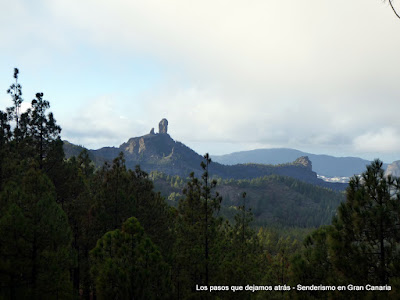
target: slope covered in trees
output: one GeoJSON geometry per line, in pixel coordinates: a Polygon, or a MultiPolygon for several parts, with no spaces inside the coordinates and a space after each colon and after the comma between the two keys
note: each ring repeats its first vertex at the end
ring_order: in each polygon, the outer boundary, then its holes
{"type": "MultiPolygon", "coordinates": [[[[21,112],[22,95],[17,69],[14,75],[16,82],[9,90],[14,104],[0,114],[0,299],[283,299],[311,299],[315,298],[356,299],[368,297],[372,299],[397,299],[400,279],[399,264],[399,243],[400,201],[399,178],[385,177],[379,161],[374,162],[361,177],[353,178],[346,193],[346,200],[340,205],[332,224],[320,227],[301,242],[305,232],[297,227],[284,237],[276,231],[283,228],[283,220],[291,218],[309,225],[307,217],[302,219],[306,211],[299,206],[297,216],[292,208],[304,201],[314,214],[332,210],[329,205],[334,205],[339,198],[325,199],[337,194],[324,189],[315,189],[294,179],[276,176],[240,181],[218,179],[210,177],[212,162],[207,153],[200,164],[202,175],[198,178],[191,172],[187,181],[173,176],[173,187],[180,191],[168,200],[177,206],[168,205],[160,193],[155,191],[153,181],[138,165],[132,170],[127,167],[124,154],[120,153],[109,163],[96,170],[86,150],[65,160],[60,134],[61,130],[52,114],[47,112],[50,106],[39,92],[27,111],[21,112]],[[255,227],[253,220],[257,215],[257,205],[265,203],[268,213],[276,207],[288,214],[255,227]],[[342,286],[347,287],[342,291],[299,291],[297,284],[305,285],[342,286]],[[279,204],[268,200],[274,193],[284,195],[279,204]],[[350,284],[365,288],[360,291],[350,291],[350,284]],[[222,217],[224,210],[231,213],[229,219],[222,217]],[[268,201],[261,201],[256,195],[264,195],[268,201]],[[367,291],[370,287],[387,291],[367,291]]],[[[153,175],[169,186],[172,182],[159,173],[153,175]]],[[[326,216],[322,214],[314,222],[325,223],[326,216]]]]}
{"type": "MultiPolygon", "coordinates": [[[[21,113],[22,88],[18,81],[18,70],[13,74],[16,81],[9,89],[14,105],[1,112],[0,137],[0,279],[0,299],[76,299],[80,292],[86,300],[96,294],[97,274],[90,257],[90,252],[105,233],[115,231],[130,217],[135,217],[146,229],[145,248],[148,244],[157,252],[160,248],[166,260],[171,258],[171,251],[173,214],[160,195],[154,192],[152,183],[147,179],[147,174],[137,168],[133,171],[126,169],[123,156],[117,156],[111,164],[105,164],[96,172],[86,150],[66,161],[60,137],[61,128],[57,125],[52,113],[47,112],[50,106],[42,93],[37,93],[28,110],[21,113]]],[[[146,271],[146,265],[141,265],[140,271],[146,271]]]]}
{"type": "MultiPolygon", "coordinates": [[[[244,191],[247,193],[248,205],[254,215],[254,220],[253,225],[258,226],[278,226],[315,227],[330,224],[338,206],[345,198],[344,193],[330,190],[302,182],[293,178],[273,175],[258,178],[237,180],[232,179],[226,180],[216,177],[217,183],[216,189],[224,199],[220,213],[232,221],[241,200],[240,196],[244,191]]],[[[151,172],[150,177],[154,183],[156,189],[160,191],[167,200],[170,205],[177,206],[180,197],[182,197],[181,191],[187,182],[187,178],[182,178],[178,176],[171,176],[158,172],[151,172]]]]}

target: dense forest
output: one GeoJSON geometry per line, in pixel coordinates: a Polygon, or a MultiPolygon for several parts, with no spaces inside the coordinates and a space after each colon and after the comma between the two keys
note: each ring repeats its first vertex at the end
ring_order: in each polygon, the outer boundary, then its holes
{"type": "Polygon", "coordinates": [[[122,152],[111,162],[96,169],[86,150],[75,156],[65,160],[61,131],[42,92],[37,94],[28,110],[21,112],[22,90],[16,68],[13,82],[8,91],[12,100],[11,106],[0,112],[0,299],[293,299],[378,299],[397,298],[400,281],[400,179],[384,176],[381,162],[377,160],[359,177],[352,178],[345,196],[322,188],[315,189],[311,186],[290,178],[274,176],[250,180],[232,181],[214,178],[209,173],[210,157],[206,154],[201,165],[203,173],[198,179],[192,172],[184,179],[155,173],[150,176],[138,166],[133,170],[127,168],[122,152]],[[293,189],[307,205],[303,206],[289,193],[285,192],[288,186],[293,189]],[[277,210],[284,215],[276,219],[267,218],[271,210],[277,210]],[[153,185],[169,193],[165,198],[153,185]]]}
{"type": "MultiPolygon", "coordinates": [[[[212,177],[217,181],[216,190],[225,200],[221,203],[221,215],[232,222],[237,211],[237,207],[241,204],[240,196],[245,190],[247,194],[247,200],[248,206],[252,208],[252,212],[254,219],[251,226],[274,226],[280,228],[285,227],[310,228],[315,228],[324,225],[330,224],[333,217],[339,204],[344,201],[345,197],[344,193],[334,191],[307,183],[291,177],[275,175],[261,177],[252,179],[223,179],[219,177],[212,177]]],[[[190,178],[182,178],[176,175],[172,176],[154,171],[149,174],[149,178],[153,181],[156,190],[160,192],[167,200],[170,205],[177,207],[180,200],[183,196],[181,192],[190,178]]]]}

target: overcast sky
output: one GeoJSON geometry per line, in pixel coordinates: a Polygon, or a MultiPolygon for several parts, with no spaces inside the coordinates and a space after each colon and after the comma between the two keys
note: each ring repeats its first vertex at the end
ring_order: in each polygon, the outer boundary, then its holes
{"type": "MultiPolygon", "coordinates": [[[[26,107],[38,91],[43,92],[62,130],[62,138],[90,148],[118,146],[131,137],[147,134],[163,118],[168,118],[170,135],[200,153],[222,154],[258,148],[287,147],[318,154],[329,154],[339,156],[358,156],[369,159],[380,158],[387,162],[400,159],[400,23],[387,4],[380,0],[240,0],[165,1],[103,0],[0,0],[0,91],[0,110],[12,104],[6,91],[13,80],[13,68],[18,67],[26,107]]],[[[400,8],[400,0],[394,0],[394,4],[400,8]]]]}

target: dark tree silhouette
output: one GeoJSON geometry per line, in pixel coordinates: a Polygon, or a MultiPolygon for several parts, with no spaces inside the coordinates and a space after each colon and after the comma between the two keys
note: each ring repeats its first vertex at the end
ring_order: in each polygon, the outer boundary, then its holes
{"type": "Polygon", "coordinates": [[[19,70],[15,67],[14,72],[15,83],[11,85],[7,92],[12,97],[14,106],[11,107],[7,109],[10,116],[10,119],[14,119],[16,123],[16,133],[18,136],[19,124],[20,110],[22,102],[23,102],[22,95],[22,88],[20,84],[18,82],[18,78],[19,70]]]}

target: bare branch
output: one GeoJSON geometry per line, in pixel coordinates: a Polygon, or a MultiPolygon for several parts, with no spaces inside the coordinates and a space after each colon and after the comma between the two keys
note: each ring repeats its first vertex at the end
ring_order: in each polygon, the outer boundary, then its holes
{"type": "Polygon", "coordinates": [[[400,19],[400,16],[397,12],[392,3],[392,0],[388,0],[389,3],[392,9],[396,16],[400,19]]]}

